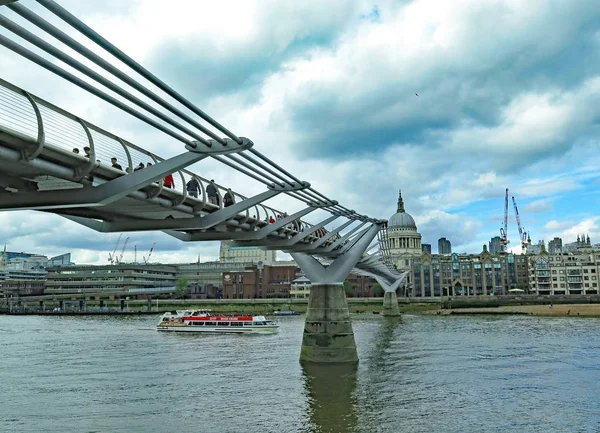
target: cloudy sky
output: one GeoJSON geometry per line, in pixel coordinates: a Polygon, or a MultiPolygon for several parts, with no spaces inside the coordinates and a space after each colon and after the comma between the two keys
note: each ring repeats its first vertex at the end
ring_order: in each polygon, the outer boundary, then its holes
{"type": "MultiPolygon", "coordinates": [[[[345,206],[378,218],[389,218],[395,211],[398,192],[401,188],[408,212],[415,218],[424,243],[437,244],[438,237],[449,237],[456,252],[480,252],[481,246],[498,233],[502,218],[505,187],[516,197],[524,225],[534,242],[559,236],[569,243],[580,233],[589,233],[593,242],[600,242],[600,3],[596,0],[564,1],[560,0],[352,1],[178,1],[176,7],[161,0],[61,0],[62,5],[238,135],[253,139],[255,147],[345,206]]],[[[166,157],[181,153],[184,146],[0,46],[0,77],[132,142],[166,157]]],[[[78,263],[105,263],[119,234],[100,234],[49,214],[30,212],[0,213],[0,240],[12,250],[53,255],[71,251],[78,263]]],[[[136,245],[142,256],[156,241],[155,259],[165,262],[206,260],[218,257],[218,243],[184,244],[162,233],[130,233],[129,245],[136,245]]],[[[193,166],[195,171],[251,196],[264,190],[258,183],[251,183],[210,159],[193,166]]],[[[56,24],[62,24],[31,0],[20,2],[56,24]]],[[[519,237],[511,205],[508,237],[516,244],[519,237]]],[[[2,6],[0,13],[26,27],[26,21],[2,6]]],[[[281,197],[272,203],[295,211],[299,206],[281,197]]],[[[19,40],[3,28],[0,33],[19,40]]]]}

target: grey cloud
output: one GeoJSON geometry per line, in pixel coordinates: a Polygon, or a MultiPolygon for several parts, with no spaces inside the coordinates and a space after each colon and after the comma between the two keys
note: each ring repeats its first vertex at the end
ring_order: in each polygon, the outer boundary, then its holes
{"type": "Polygon", "coordinates": [[[204,39],[200,36],[193,36],[186,41],[176,40],[167,40],[153,50],[149,57],[148,63],[151,69],[168,82],[177,82],[177,88],[198,103],[232,93],[242,93],[246,104],[256,104],[260,95],[260,86],[267,77],[285,67],[285,63],[296,56],[302,56],[308,51],[331,44],[345,29],[359,19],[359,5],[355,2],[346,2],[334,1],[326,5],[306,3],[294,6],[278,3],[257,12],[255,25],[261,30],[243,41],[229,43],[225,42],[219,46],[212,40],[204,39]]]}
{"type": "MultiPolygon", "coordinates": [[[[460,51],[432,53],[424,53],[422,59],[401,66],[392,64],[385,58],[389,53],[375,50],[356,57],[356,64],[344,63],[336,67],[353,67],[340,83],[307,81],[286,98],[284,117],[291,121],[303,145],[296,148],[299,155],[336,158],[340,155],[366,151],[368,147],[384,148],[394,144],[410,142],[430,148],[448,143],[455,128],[492,127],[500,124],[502,111],[512,99],[525,92],[538,93],[558,89],[568,91],[581,84],[583,80],[597,73],[600,62],[594,54],[598,48],[593,37],[599,27],[600,6],[588,1],[583,9],[575,6],[563,10],[564,15],[542,13],[530,30],[507,38],[500,32],[491,33],[482,38],[473,22],[468,24],[460,51]],[[573,22],[557,33],[554,28],[566,18],[573,22]],[[540,40],[541,36],[550,33],[554,35],[550,40],[540,40]],[[407,72],[405,67],[415,67],[413,74],[407,72]]],[[[578,124],[572,136],[556,138],[554,148],[528,152],[528,158],[516,158],[518,152],[506,150],[504,155],[497,153],[487,162],[504,170],[520,169],[523,164],[567,151],[573,144],[573,138],[583,127],[578,124]]],[[[337,51],[335,59],[341,62],[350,52],[337,51]]],[[[488,10],[483,22],[490,21],[495,11],[488,10]]]]}
{"type": "Polygon", "coordinates": [[[423,239],[423,243],[431,243],[434,250],[437,250],[437,242],[439,238],[445,237],[451,241],[454,250],[459,251],[471,244],[476,240],[478,233],[482,226],[481,222],[462,215],[452,215],[441,212],[436,212],[425,218],[425,222],[419,224],[416,216],[419,232],[426,234],[423,239]]]}

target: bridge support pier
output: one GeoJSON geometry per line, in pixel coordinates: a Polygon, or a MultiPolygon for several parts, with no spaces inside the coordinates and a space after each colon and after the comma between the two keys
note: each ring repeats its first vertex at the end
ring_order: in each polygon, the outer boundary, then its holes
{"type": "Polygon", "coordinates": [[[374,223],[368,230],[364,231],[353,245],[326,267],[311,255],[300,253],[290,253],[312,284],[309,299],[300,357],[300,363],[358,363],[358,356],[344,288],[343,282],[369,245],[380,229],[380,225],[374,223]]]}
{"type": "Polygon", "coordinates": [[[357,350],[349,314],[348,304],[345,295],[343,284],[316,284],[311,287],[300,357],[300,362],[331,363],[339,363],[358,362],[357,350]]]}
{"type": "Polygon", "coordinates": [[[392,291],[386,291],[384,295],[383,304],[383,309],[381,313],[382,316],[396,317],[400,315],[397,298],[395,291],[391,292],[392,291]]]}

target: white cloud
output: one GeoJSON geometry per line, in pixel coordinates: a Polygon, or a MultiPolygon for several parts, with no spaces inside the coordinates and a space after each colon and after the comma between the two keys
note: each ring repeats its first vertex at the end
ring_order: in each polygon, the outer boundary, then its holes
{"type": "Polygon", "coordinates": [[[550,199],[540,199],[529,203],[523,207],[523,210],[528,213],[537,213],[546,212],[553,209],[553,201],[550,199]]]}

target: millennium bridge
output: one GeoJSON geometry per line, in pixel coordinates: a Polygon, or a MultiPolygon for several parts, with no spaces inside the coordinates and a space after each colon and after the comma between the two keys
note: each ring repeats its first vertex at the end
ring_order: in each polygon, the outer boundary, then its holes
{"type": "Polygon", "coordinates": [[[260,144],[235,134],[130,57],[56,2],[49,0],[36,0],[49,12],[53,22],[38,15],[16,0],[0,0],[0,25],[8,31],[0,34],[3,55],[10,51],[30,61],[33,67],[45,69],[146,124],[166,135],[172,143],[181,146],[181,154],[168,158],[163,158],[35,95],[35,89],[22,89],[0,78],[0,210],[33,210],[55,214],[99,232],[162,231],[184,242],[227,240],[238,246],[254,246],[289,253],[312,283],[300,357],[305,362],[356,362],[358,357],[346,299],[342,283],[350,272],[374,277],[384,288],[384,314],[398,315],[396,293],[408,274],[397,272],[390,256],[386,230],[387,221],[358,213],[313,188],[309,181],[298,177],[260,152],[260,144]],[[189,166],[209,158],[264,186],[252,196],[243,195],[189,170],[189,166]],[[267,202],[282,193],[302,205],[299,211],[289,213],[271,206],[267,202]],[[310,214],[318,210],[327,217],[319,221],[308,221],[310,214]],[[193,178],[197,183],[196,193],[188,193],[186,185],[193,178]],[[68,27],[80,40],[69,35],[52,22],[68,27]],[[15,22],[17,15],[28,22],[27,29],[15,22]],[[334,221],[339,225],[330,232],[323,228],[334,221]],[[167,187],[162,179],[173,176],[173,183],[167,187]],[[81,73],[77,76],[61,65],[65,65],[81,73]],[[138,163],[148,165],[136,171],[138,163]],[[127,67],[116,67],[119,62],[127,67]]]}

